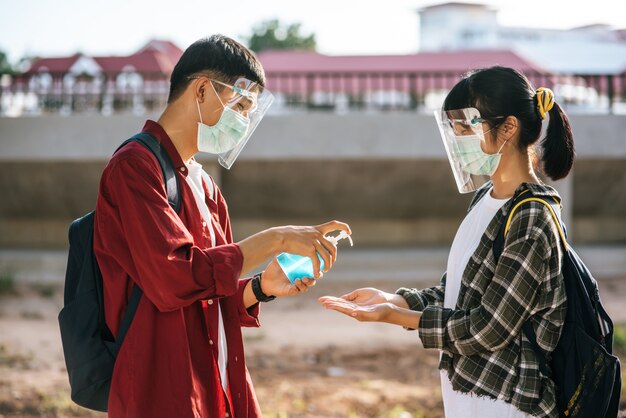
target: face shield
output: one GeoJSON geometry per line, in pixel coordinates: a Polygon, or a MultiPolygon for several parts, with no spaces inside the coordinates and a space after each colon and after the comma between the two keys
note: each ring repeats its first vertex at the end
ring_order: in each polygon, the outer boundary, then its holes
{"type": "Polygon", "coordinates": [[[484,137],[483,125],[485,120],[481,118],[480,112],[475,108],[460,109],[445,111],[435,111],[435,116],[458,189],[460,193],[466,193],[473,192],[485,183],[497,168],[501,154],[487,154],[483,151],[484,137]]]}
{"type": "Polygon", "coordinates": [[[233,148],[225,152],[218,153],[218,160],[221,165],[227,169],[230,169],[253,133],[257,126],[263,118],[274,99],[273,95],[266,89],[256,83],[244,78],[240,78],[232,85],[227,84],[216,80],[211,81],[231,91],[232,95],[227,95],[222,105],[240,114],[249,121],[245,134],[237,141],[237,145],[233,148]]]}

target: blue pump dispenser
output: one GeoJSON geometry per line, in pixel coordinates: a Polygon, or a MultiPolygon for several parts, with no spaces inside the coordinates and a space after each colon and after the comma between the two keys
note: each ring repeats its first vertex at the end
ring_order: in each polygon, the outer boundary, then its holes
{"type": "MultiPolygon", "coordinates": [[[[313,268],[313,264],[311,258],[304,256],[282,252],[277,258],[278,263],[290,282],[293,283],[298,279],[314,277],[313,268]]],[[[353,243],[351,237],[346,232],[342,231],[335,237],[325,237],[336,245],[339,240],[346,238],[347,237],[352,247],[353,243]]],[[[324,262],[318,252],[317,256],[320,261],[320,270],[323,270],[324,266],[324,262]]]]}

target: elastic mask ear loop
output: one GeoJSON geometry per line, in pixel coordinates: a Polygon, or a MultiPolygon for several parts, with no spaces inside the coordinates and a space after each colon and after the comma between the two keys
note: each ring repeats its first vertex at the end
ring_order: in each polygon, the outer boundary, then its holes
{"type": "MultiPolygon", "coordinates": [[[[504,141],[504,142],[501,146],[496,153],[496,154],[500,154],[501,152],[501,151],[508,141],[508,139],[504,141]]],[[[488,133],[497,128],[498,127],[492,127],[492,128],[485,132],[483,132],[483,138],[485,138],[484,135],[488,133]]]]}
{"type": "Polygon", "coordinates": [[[226,107],[222,101],[214,86],[212,81],[210,80],[209,79],[212,88],[218,100],[224,109],[226,107]]]}
{"type": "Polygon", "coordinates": [[[501,151],[508,141],[508,140],[509,139],[505,140],[501,147],[498,150],[496,154],[500,154],[501,152],[501,151]]]}
{"type": "Polygon", "coordinates": [[[197,98],[196,99],[197,107],[199,114],[200,119],[200,123],[203,124],[201,113],[199,105],[199,102],[197,98]]]}
{"type": "MultiPolygon", "coordinates": [[[[220,97],[215,88],[213,85],[212,81],[209,80],[211,86],[218,100],[224,109],[227,108],[221,100],[220,97]]],[[[199,112],[200,122],[201,123],[203,124],[202,116],[201,113],[198,99],[196,96],[196,101],[198,112],[199,112]]]]}

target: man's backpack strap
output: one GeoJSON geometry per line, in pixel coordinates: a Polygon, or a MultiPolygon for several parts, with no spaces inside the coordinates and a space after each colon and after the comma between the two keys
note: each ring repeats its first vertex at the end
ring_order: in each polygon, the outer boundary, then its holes
{"type": "MultiPolygon", "coordinates": [[[[562,244],[565,251],[567,252],[568,248],[566,240],[566,230],[560,218],[560,202],[549,196],[537,197],[526,194],[529,190],[526,190],[514,196],[509,213],[505,222],[501,226],[499,232],[494,241],[493,250],[494,254],[494,258],[498,261],[503,251],[505,239],[511,224],[514,214],[518,208],[525,203],[534,201],[542,203],[548,207],[558,229],[562,244]]],[[[530,319],[523,324],[522,330],[529,341],[539,363],[539,368],[542,374],[549,377],[551,373],[547,365],[547,359],[538,344],[536,335],[530,319]]]]}
{"type": "Polygon", "coordinates": [[[140,287],[136,284],[135,284],[132,291],[127,307],[118,331],[117,335],[115,339],[116,345],[117,350],[119,350],[127,332],[130,327],[133,320],[141,298],[143,293],[140,287]]]}
{"type": "MultiPolygon", "coordinates": [[[[158,162],[162,172],[168,200],[168,202],[173,209],[178,212],[180,208],[181,200],[179,193],[179,181],[173,164],[167,152],[157,139],[152,135],[146,132],[142,132],[136,134],[124,142],[116,149],[115,154],[122,148],[130,142],[138,142],[145,146],[154,155],[158,162]]],[[[119,350],[134,317],[143,293],[139,286],[135,284],[132,291],[127,307],[115,340],[118,351],[119,350]]]]}
{"type": "Polygon", "coordinates": [[[180,197],[178,191],[180,187],[178,178],[176,174],[175,168],[166,150],[154,136],[146,132],[140,132],[135,135],[120,145],[115,152],[119,151],[123,147],[130,142],[139,142],[149,149],[158,161],[163,175],[168,201],[171,207],[177,212],[180,210],[180,197]]]}

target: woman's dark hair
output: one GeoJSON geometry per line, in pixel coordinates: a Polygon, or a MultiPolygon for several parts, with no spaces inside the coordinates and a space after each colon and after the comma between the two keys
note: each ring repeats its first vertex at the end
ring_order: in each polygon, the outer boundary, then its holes
{"type": "MultiPolygon", "coordinates": [[[[444,102],[443,110],[451,110],[472,107],[479,109],[482,118],[493,127],[498,127],[506,116],[513,116],[518,119],[521,131],[518,146],[521,151],[525,151],[539,140],[541,129],[541,118],[535,90],[525,76],[518,71],[511,68],[497,66],[471,72],[452,88],[444,102]]],[[[572,132],[567,116],[555,102],[549,113],[549,122],[545,138],[540,142],[541,148],[542,171],[554,181],[567,176],[573,165],[575,154],[572,132]]]]}
{"type": "Polygon", "coordinates": [[[251,51],[241,44],[231,38],[221,35],[214,35],[208,38],[204,38],[195,42],[185,50],[171,74],[168,101],[170,103],[180,97],[191,81],[189,77],[198,73],[208,74],[226,83],[233,83],[240,77],[244,77],[265,87],[265,75],[261,64],[251,51]]]}

